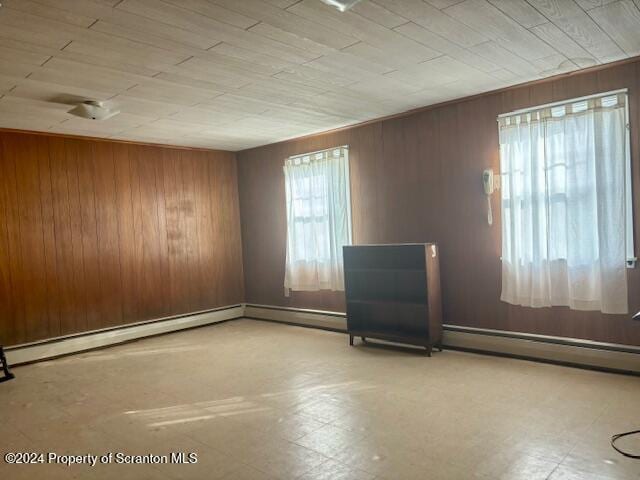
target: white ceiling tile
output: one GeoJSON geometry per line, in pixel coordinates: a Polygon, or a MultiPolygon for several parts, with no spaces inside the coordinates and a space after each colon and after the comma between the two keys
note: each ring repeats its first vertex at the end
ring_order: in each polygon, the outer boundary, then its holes
{"type": "Polygon", "coordinates": [[[237,88],[250,83],[265,76],[234,66],[230,63],[212,61],[198,57],[192,57],[171,70],[173,72],[180,72],[180,74],[197,79],[208,81],[221,85],[227,88],[237,88]]]}
{"type": "Polygon", "coordinates": [[[589,10],[598,7],[614,2],[619,0],[575,0],[577,4],[585,10],[589,10]]]}
{"type": "Polygon", "coordinates": [[[356,39],[343,31],[319,28],[315,22],[291,13],[289,9],[285,10],[275,7],[269,5],[257,0],[244,0],[240,2],[233,0],[215,0],[215,3],[269,24],[304,38],[308,38],[318,43],[339,49],[349,45],[355,43],[356,39]]]}
{"type": "Polygon", "coordinates": [[[205,54],[201,57],[220,62],[235,59],[235,65],[239,67],[247,69],[250,71],[258,71],[265,74],[272,75],[286,68],[297,64],[273,56],[229,44],[222,42],[208,50],[215,55],[205,54]]]}
{"type": "Polygon", "coordinates": [[[28,54],[32,53],[46,57],[49,57],[58,54],[59,50],[55,48],[37,44],[14,38],[8,35],[3,37],[4,30],[7,25],[4,25],[0,32],[1,41],[2,47],[20,51],[28,54]]]}
{"type": "Polygon", "coordinates": [[[151,33],[144,29],[134,27],[124,26],[106,21],[98,20],[91,28],[91,30],[114,36],[123,38],[144,44],[156,47],[172,52],[181,54],[187,57],[190,56],[204,48],[208,48],[214,45],[216,42],[209,40],[201,42],[207,47],[201,47],[190,44],[190,38],[184,39],[180,38],[176,40],[165,35],[159,35],[155,32],[151,33]]]}
{"type": "Polygon", "coordinates": [[[169,116],[168,119],[173,121],[197,124],[205,126],[209,126],[230,123],[247,117],[250,114],[239,112],[233,112],[229,111],[225,112],[218,112],[208,109],[197,107],[183,109],[169,116]]]}
{"type": "Polygon", "coordinates": [[[273,104],[263,100],[257,100],[245,97],[235,95],[230,93],[226,93],[209,100],[202,102],[197,105],[200,108],[208,109],[219,112],[227,112],[225,111],[240,112],[254,114],[259,114],[265,112],[273,104]]]}
{"type": "Polygon", "coordinates": [[[60,103],[51,102],[44,100],[35,99],[13,96],[5,96],[0,99],[0,110],[7,112],[13,112],[17,113],[21,112],[28,113],[35,113],[47,111],[47,113],[64,114],[69,110],[70,106],[60,103]]]}
{"type": "Polygon", "coordinates": [[[62,48],[70,42],[78,33],[78,27],[47,19],[9,8],[0,8],[0,37],[7,37],[11,39],[58,49],[62,48]]]}
{"type": "Polygon", "coordinates": [[[489,83],[486,79],[479,79],[477,80],[473,79],[471,80],[460,80],[444,86],[440,89],[441,101],[446,101],[464,96],[466,96],[478,94],[490,88],[493,83],[489,83]]]}
{"type": "Polygon", "coordinates": [[[453,5],[460,2],[460,0],[425,0],[426,2],[427,3],[439,9],[443,9],[453,5]]]}
{"type": "Polygon", "coordinates": [[[419,42],[433,49],[433,50],[449,56],[485,72],[490,72],[500,68],[498,65],[484,58],[472,53],[468,50],[412,22],[396,28],[395,30],[402,34],[419,42]]]}
{"type": "Polygon", "coordinates": [[[3,95],[16,88],[20,80],[19,78],[4,75],[0,74],[0,95],[3,95]]]}
{"type": "Polygon", "coordinates": [[[488,39],[480,32],[469,27],[421,0],[374,0],[379,4],[392,11],[423,27],[428,30],[441,36],[463,47],[467,47],[481,43],[488,39]]]}
{"type": "Polygon", "coordinates": [[[407,84],[419,87],[421,89],[442,85],[467,78],[487,75],[461,62],[446,56],[442,56],[401,70],[397,70],[386,75],[386,77],[395,79],[407,84]]]}
{"type": "Polygon", "coordinates": [[[26,78],[31,75],[34,71],[38,70],[38,66],[33,64],[19,63],[9,60],[0,57],[0,71],[3,75],[20,79],[26,78]]]}
{"type": "Polygon", "coordinates": [[[433,52],[420,44],[361,16],[349,11],[342,13],[331,7],[315,0],[303,0],[286,10],[309,20],[338,31],[347,31],[357,39],[390,54],[412,57],[415,62],[422,61],[433,57],[433,52]]]}
{"type": "Polygon", "coordinates": [[[488,0],[492,5],[500,10],[505,14],[526,28],[530,28],[547,22],[547,19],[534,8],[524,0],[488,0]]]}
{"type": "Polygon", "coordinates": [[[257,34],[211,18],[202,16],[194,12],[177,7],[158,0],[124,0],[117,8],[149,18],[158,22],[176,26],[195,32],[218,43],[222,41],[241,47],[250,49],[297,63],[316,57],[303,49],[288,45],[257,34]]]}
{"type": "Polygon", "coordinates": [[[266,23],[261,22],[248,29],[249,32],[293,48],[301,50],[307,53],[306,60],[311,60],[321,55],[335,51],[336,49],[309,39],[281,29],[266,23]]]}
{"type": "Polygon", "coordinates": [[[28,0],[3,0],[2,5],[3,8],[13,9],[41,17],[81,27],[88,27],[95,22],[97,17],[87,16],[67,10],[65,10],[37,2],[28,0]]]}
{"type": "Polygon", "coordinates": [[[374,101],[387,100],[399,95],[407,95],[415,92],[421,90],[421,87],[408,84],[389,75],[379,77],[366,79],[356,83],[344,89],[345,92],[350,92],[353,94],[362,94],[370,96],[374,101]]]}
{"type": "Polygon", "coordinates": [[[125,93],[114,96],[109,101],[109,105],[118,110],[154,120],[163,117],[169,116],[180,111],[182,107],[177,105],[140,99],[130,96],[125,93]]]}
{"type": "Polygon", "coordinates": [[[392,69],[401,68],[407,65],[418,63],[440,56],[442,53],[427,47],[422,47],[419,57],[413,54],[407,54],[406,50],[400,49],[391,53],[387,50],[383,50],[364,42],[360,42],[340,50],[342,52],[347,53],[356,57],[365,59],[377,64],[386,66],[392,69]]]}
{"type": "Polygon", "coordinates": [[[166,2],[155,0],[124,0],[118,4],[116,9],[151,19],[164,24],[170,25],[196,33],[206,38],[218,41],[223,40],[216,32],[216,27],[223,23],[216,20],[166,2]]]}
{"type": "Polygon", "coordinates": [[[13,113],[8,113],[0,112],[0,128],[5,128],[38,131],[49,131],[52,126],[59,122],[57,119],[50,119],[42,115],[36,114],[17,116],[13,113]]]}
{"type": "Polygon", "coordinates": [[[356,82],[351,78],[344,77],[338,74],[332,73],[329,74],[325,71],[315,68],[309,65],[298,65],[284,70],[272,76],[275,78],[308,85],[325,91],[356,82]]]}
{"type": "Polygon", "coordinates": [[[227,91],[233,90],[242,85],[242,83],[231,87],[226,86],[220,83],[216,83],[213,79],[205,74],[201,76],[206,79],[200,79],[195,76],[189,76],[186,71],[176,68],[172,70],[180,73],[170,73],[164,72],[160,73],[154,77],[157,80],[166,82],[167,84],[175,87],[184,86],[199,89],[208,94],[209,98],[220,95],[227,91]]]}
{"type": "Polygon", "coordinates": [[[91,99],[98,100],[105,100],[105,92],[90,89],[85,85],[78,86],[70,85],[63,85],[36,81],[30,78],[21,81],[8,95],[14,97],[18,97],[56,103],[65,103],[71,101],[78,102],[91,99]]]}
{"type": "Polygon", "coordinates": [[[392,67],[385,66],[351,54],[342,52],[334,52],[307,63],[308,66],[331,73],[358,80],[364,78],[369,77],[373,74],[383,74],[392,71],[392,67]]]}
{"type": "MultiPolygon", "coordinates": [[[[53,9],[59,9],[64,11],[71,15],[78,15],[94,19],[105,18],[109,15],[112,10],[113,4],[92,0],[83,1],[75,0],[32,0],[35,2],[42,5],[47,6],[53,9]]],[[[113,0],[114,4],[121,0],[113,0]]],[[[13,0],[19,2],[22,0],[13,0]]]]}
{"type": "Polygon", "coordinates": [[[531,32],[550,45],[557,51],[570,59],[579,66],[583,68],[595,65],[599,62],[588,52],[554,24],[550,22],[531,28],[531,32]]]}
{"type": "MultiPolygon", "coordinates": [[[[101,100],[109,98],[122,91],[111,85],[97,81],[87,83],[83,81],[69,72],[63,72],[51,70],[41,70],[32,75],[29,80],[33,82],[37,82],[51,86],[58,92],[58,95],[69,95],[74,96],[80,91],[87,91],[91,92],[86,100],[101,100]]],[[[23,83],[20,83],[17,88],[22,87],[23,83]]]]}
{"type": "Polygon", "coordinates": [[[579,67],[574,63],[561,54],[555,54],[548,57],[532,61],[532,64],[537,67],[541,76],[555,75],[572,71],[577,70],[579,67]]]}
{"type": "MultiPolygon", "coordinates": [[[[163,134],[163,132],[149,133],[154,131],[149,129],[147,129],[138,128],[113,134],[109,138],[116,140],[139,142],[144,142],[161,144],[180,145],[188,145],[180,142],[181,136],[177,135],[163,134]]],[[[59,132],[63,134],[68,132],[59,132]]]]}
{"type": "Polygon", "coordinates": [[[87,30],[73,39],[64,49],[69,52],[96,56],[108,59],[115,62],[132,63],[146,68],[162,70],[169,66],[177,64],[189,58],[190,54],[183,52],[174,52],[146,44],[90,30],[87,30]]]}
{"type": "Polygon", "coordinates": [[[257,20],[217,5],[207,0],[167,0],[168,2],[185,9],[190,10],[207,17],[238,27],[242,29],[246,29],[258,23],[257,20]]]}
{"type": "Polygon", "coordinates": [[[140,82],[146,80],[146,77],[138,75],[127,73],[104,67],[91,65],[85,63],[53,57],[43,66],[35,71],[29,78],[33,80],[49,83],[60,83],[64,85],[75,85],[87,88],[105,91],[112,91],[114,94],[132,87],[136,85],[140,82]]]}
{"type": "Polygon", "coordinates": [[[630,56],[640,51],[638,0],[524,0],[365,0],[345,14],[314,0],[4,0],[0,13],[0,126],[209,148],[241,149],[330,129],[630,56]],[[71,106],[88,99],[102,100],[122,113],[104,123],[69,116],[71,106]]]}
{"type": "Polygon", "coordinates": [[[264,0],[268,3],[279,8],[280,8],[284,9],[300,0],[264,0]]]}
{"type": "Polygon", "coordinates": [[[562,30],[576,42],[597,58],[600,60],[614,56],[623,54],[622,50],[611,39],[607,34],[603,32],[593,20],[573,0],[528,0],[535,8],[562,30]]]}
{"type": "Polygon", "coordinates": [[[551,55],[555,52],[552,48],[532,34],[521,25],[485,0],[467,0],[443,10],[444,12],[472,28],[482,30],[483,34],[519,56],[527,60],[533,60],[551,55]]]}
{"type": "Polygon", "coordinates": [[[272,78],[267,79],[244,86],[234,91],[234,95],[242,97],[246,97],[260,100],[267,99],[271,102],[277,104],[287,104],[292,103],[303,98],[317,95],[323,92],[323,90],[309,86],[272,78]]]}
{"type": "Polygon", "coordinates": [[[362,120],[373,118],[384,115],[387,111],[385,108],[371,101],[367,103],[363,102],[361,98],[356,99],[351,96],[352,92],[347,92],[341,90],[336,92],[304,99],[291,105],[297,107],[313,110],[329,114],[336,114],[353,117],[357,119],[362,120]]]}
{"type": "Polygon", "coordinates": [[[118,34],[127,38],[133,34],[138,35],[148,34],[154,36],[148,38],[155,38],[159,37],[192,46],[205,49],[215,45],[220,39],[211,38],[211,31],[204,36],[194,32],[190,29],[181,28],[167,23],[160,23],[144,16],[133,14],[121,9],[99,4],[90,0],[35,0],[35,1],[70,12],[77,12],[108,24],[124,27],[118,34]]]}
{"type": "Polygon", "coordinates": [[[491,75],[499,79],[504,81],[508,81],[517,80],[520,76],[511,71],[506,69],[500,69],[495,71],[491,72],[491,75]]]}
{"type": "Polygon", "coordinates": [[[50,104],[47,102],[35,102],[27,99],[5,96],[0,99],[0,117],[4,117],[13,116],[17,119],[27,120],[32,119],[36,121],[42,126],[46,123],[48,126],[64,121],[69,117],[64,106],[50,104]]]}
{"type": "Polygon", "coordinates": [[[352,7],[351,11],[361,16],[377,23],[387,28],[391,29],[400,25],[407,23],[407,19],[394,13],[371,1],[366,1],[358,3],[352,7]]]}
{"type": "Polygon", "coordinates": [[[105,133],[112,134],[136,128],[149,122],[148,118],[122,112],[122,113],[103,121],[93,121],[84,119],[66,114],[68,118],[63,124],[64,128],[72,129],[76,128],[97,133],[105,133]]]}
{"type": "Polygon", "coordinates": [[[187,106],[191,106],[203,101],[209,100],[221,94],[220,92],[194,88],[183,85],[154,78],[145,81],[126,91],[126,95],[141,99],[187,106]]]}
{"type": "Polygon", "coordinates": [[[195,124],[192,122],[186,122],[175,119],[172,117],[168,117],[153,121],[139,128],[140,131],[145,131],[149,128],[151,132],[166,132],[170,134],[184,134],[195,131],[202,130],[207,127],[205,125],[195,124]]]}
{"type": "Polygon", "coordinates": [[[620,0],[620,1],[590,10],[589,14],[598,24],[624,51],[628,55],[638,55],[640,52],[640,11],[631,0],[620,0]]]}
{"type": "Polygon", "coordinates": [[[501,67],[512,71],[529,75],[538,76],[540,71],[530,62],[525,60],[496,42],[490,41],[470,48],[472,52],[493,62],[501,67]]]}
{"type": "Polygon", "coordinates": [[[151,77],[160,73],[160,70],[145,67],[135,63],[134,61],[123,61],[112,58],[100,56],[79,53],[63,50],[53,54],[54,58],[76,62],[94,66],[107,68],[116,71],[147,77],[151,77]]]}

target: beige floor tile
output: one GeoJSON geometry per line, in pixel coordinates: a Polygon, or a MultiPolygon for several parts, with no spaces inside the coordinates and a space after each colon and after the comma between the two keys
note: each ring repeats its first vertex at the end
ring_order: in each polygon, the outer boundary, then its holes
{"type": "Polygon", "coordinates": [[[334,460],[328,460],[315,468],[302,475],[298,480],[374,480],[374,476],[364,471],[351,468],[334,460]]]}
{"type": "MultiPolygon", "coordinates": [[[[596,441],[579,443],[567,456],[563,461],[561,465],[571,468],[572,470],[581,471],[586,477],[590,474],[595,474],[617,478],[621,480],[640,480],[640,467],[639,460],[625,457],[619,454],[610,447],[609,439],[603,438],[596,441]]],[[[636,443],[635,451],[638,451],[636,443]]]]}
{"type": "Polygon", "coordinates": [[[250,450],[247,454],[242,457],[242,461],[255,468],[277,478],[293,479],[298,477],[319,466],[329,458],[314,451],[301,446],[294,443],[282,440],[284,441],[271,441],[264,444],[260,447],[250,450]]]}
{"type": "Polygon", "coordinates": [[[168,477],[175,480],[204,479],[218,480],[239,469],[242,465],[240,461],[236,458],[225,454],[189,438],[184,436],[175,437],[169,442],[151,448],[155,451],[169,454],[174,453],[184,453],[186,462],[190,458],[189,455],[193,454],[197,455],[197,463],[180,463],[157,465],[156,468],[168,477]]]}
{"type": "Polygon", "coordinates": [[[224,476],[221,480],[283,480],[256,469],[247,465],[239,464],[233,471],[224,476]]]}
{"type": "Polygon", "coordinates": [[[440,352],[429,358],[408,350],[361,346],[349,349],[345,335],[255,321],[243,320],[152,338],[97,351],[15,368],[17,379],[0,385],[0,451],[53,451],[76,454],[118,452],[130,454],[197,452],[197,465],[103,465],[95,468],[52,465],[8,465],[0,462],[0,479],[47,478],[117,479],[310,480],[316,479],[395,480],[591,480],[640,480],[639,462],[624,458],[610,448],[610,435],[637,427],[640,416],[640,382],[638,378],[451,351],[440,352]]]}
{"type": "MultiPolygon", "coordinates": [[[[15,480],[52,479],[50,480],[77,479],[88,478],[89,476],[86,471],[69,467],[38,464],[32,465],[12,465],[0,467],[0,478],[15,480]]],[[[111,477],[116,479],[116,476],[111,477]]]]}
{"type": "Polygon", "coordinates": [[[359,432],[350,430],[346,430],[332,425],[325,425],[322,427],[296,440],[297,444],[315,451],[329,457],[334,457],[347,449],[351,446],[355,444],[365,436],[365,432],[359,432]]]}
{"type": "Polygon", "coordinates": [[[548,478],[548,480],[615,480],[620,477],[614,476],[609,476],[602,474],[591,472],[585,472],[581,470],[576,470],[570,467],[560,465],[548,478]]]}
{"type": "Polygon", "coordinates": [[[284,410],[269,409],[246,413],[232,418],[238,423],[239,428],[248,429],[254,429],[271,436],[276,436],[288,440],[294,441],[320,429],[326,424],[312,417],[298,413],[291,413],[284,410]]]}

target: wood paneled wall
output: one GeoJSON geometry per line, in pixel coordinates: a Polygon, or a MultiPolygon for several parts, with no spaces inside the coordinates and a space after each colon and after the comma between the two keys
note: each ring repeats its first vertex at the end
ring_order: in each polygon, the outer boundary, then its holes
{"type": "MultiPolygon", "coordinates": [[[[481,184],[481,172],[488,167],[500,171],[496,115],[517,109],[625,87],[630,89],[635,212],[636,255],[640,244],[640,170],[638,133],[640,121],[639,86],[640,61],[569,76],[452,103],[410,115],[318,136],[284,142],[238,153],[246,302],[251,303],[344,311],[343,293],[295,293],[289,298],[283,296],[286,223],[283,160],[290,155],[346,144],[350,147],[352,215],[355,243],[418,242],[435,241],[440,245],[444,322],[450,324],[587,339],[640,346],[640,322],[633,322],[626,316],[574,311],[567,308],[527,308],[512,306],[500,301],[501,281],[501,226],[499,194],[493,196],[494,225],[486,224],[486,201],[481,184]]],[[[640,310],[640,267],[629,271],[629,306],[634,311],[640,310]]]]}
{"type": "Polygon", "coordinates": [[[0,343],[15,344],[239,303],[243,301],[242,263],[235,154],[226,152],[201,151],[49,136],[0,132],[0,343]]]}

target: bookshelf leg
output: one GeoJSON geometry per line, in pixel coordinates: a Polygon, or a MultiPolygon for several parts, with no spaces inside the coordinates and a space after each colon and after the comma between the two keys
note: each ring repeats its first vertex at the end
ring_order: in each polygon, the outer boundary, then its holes
{"type": "Polygon", "coordinates": [[[14,376],[9,370],[4,352],[3,347],[0,346],[0,359],[1,367],[4,375],[1,379],[0,377],[0,382],[2,382],[15,378],[14,376]]]}
{"type": "Polygon", "coordinates": [[[431,345],[427,345],[426,347],[425,345],[425,354],[429,357],[433,356],[432,355],[432,347],[431,345]]]}
{"type": "Polygon", "coordinates": [[[353,341],[354,338],[353,335],[350,334],[349,337],[349,345],[352,346],[353,346],[354,342],[353,341]]]}

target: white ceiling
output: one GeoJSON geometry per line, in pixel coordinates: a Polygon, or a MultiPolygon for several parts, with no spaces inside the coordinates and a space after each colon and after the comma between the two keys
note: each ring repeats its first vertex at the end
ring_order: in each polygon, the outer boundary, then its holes
{"type": "Polygon", "coordinates": [[[345,14],[315,0],[4,0],[0,9],[0,127],[46,131],[159,143],[238,150],[351,124],[448,100],[640,54],[640,0],[364,0],[345,14]],[[70,116],[68,103],[87,99],[106,100],[123,113],[102,123],[70,116]]]}

